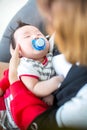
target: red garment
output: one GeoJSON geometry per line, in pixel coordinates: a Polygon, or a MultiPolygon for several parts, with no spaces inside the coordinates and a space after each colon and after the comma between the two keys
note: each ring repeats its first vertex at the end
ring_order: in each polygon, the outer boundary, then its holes
{"type": "MultiPolygon", "coordinates": [[[[2,79],[0,81],[0,87],[3,91],[5,94],[6,89],[8,88],[10,84],[9,85],[8,74],[8,70],[6,70],[5,72],[4,70],[4,75],[2,79]]],[[[1,97],[0,98],[0,110],[5,110],[6,109],[4,101],[4,95],[1,97]]]]}
{"type": "Polygon", "coordinates": [[[25,130],[35,118],[46,110],[48,109],[48,105],[46,104],[32,93],[28,90],[25,87],[21,81],[16,81],[18,82],[13,83],[10,87],[11,92],[13,96],[13,100],[11,102],[11,110],[14,120],[21,130],[25,130]]]}
{"type": "Polygon", "coordinates": [[[4,101],[4,96],[0,97],[0,112],[2,110],[6,110],[5,104],[4,101]]]}
{"type": "Polygon", "coordinates": [[[21,130],[26,130],[27,128],[34,119],[39,115],[49,108],[48,105],[41,100],[31,92],[27,89],[26,88],[22,82],[21,81],[17,81],[11,85],[9,84],[8,77],[8,70],[6,70],[4,74],[3,80],[0,81],[1,88],[3,88],[4,92],[6,89],[5,95],[4,93],[4,97],[3,99],[8,97],[10,94],[11,93],[13,97],[13,101],[12,99],[10,105],[13,118],[15,122],[21,130]],[[10,92],[9,90],[10,88],[10,92]]]}
{"type": "Polygon", "coordinates": [[[11,87],[8,80],[8,71],[9,70],[5,71],[4,75],[3,80],[0,81],[1,88],[3,88],[4,92],[6,89],[6,93],[4,95],[5,98],[9,96],[7,95],[11,95],[8,93],[12,92],[11,93],[13,97],[13,100],[11,102],[11,106],[10,104],[11,108],[12,115],[13,117],[15,122],[21,130],[25,130],[35,118],[43,112],[48,109],[48,105],[46,104],[36,96],[28,90],[25,87],[21,81],[18,81],[12,84],[11,87]],[[8,87],[10,86],[10,92],[9,90],[8,92],[9,88],[8,87]]]}
{"type": "Polygon", "coordinates": [[[4,75],[2,79],[0,79],[0,88],[5,92],[7,88],[9,88],[10,83],[9,85],[8,74],[8,70],[6,70],[5,72],[4,70],[4,75]]]}

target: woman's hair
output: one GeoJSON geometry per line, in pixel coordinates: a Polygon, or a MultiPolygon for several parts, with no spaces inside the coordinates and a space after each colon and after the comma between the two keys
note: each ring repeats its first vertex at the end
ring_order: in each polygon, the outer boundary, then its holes
{"type": "Polygon", "coordinates": [[[66,57],[69,62],[74,63],[79,62],[84,65],[87,65],[87,0],[38,0],[39,7],[44,11],[44,14],[46,14],[45,11],[49,10],[48,15],[50,15],[52,19],[52,26],[51,24],[50,28],[53,26],[56,32],[56,37],[55,39],[59,49],[66,57]]]}
{"type": "Polygon", "coordinates": [[[16,22],[18,23],[18,26],[17,27],[13,32],[11,36],[11,44],[13,49],[15,49],[16,45],[15,39],[14,38],[14,34],[16,30],[24,26],[29,25],[31,24],[24,23],[21,21],[16,22]]]}

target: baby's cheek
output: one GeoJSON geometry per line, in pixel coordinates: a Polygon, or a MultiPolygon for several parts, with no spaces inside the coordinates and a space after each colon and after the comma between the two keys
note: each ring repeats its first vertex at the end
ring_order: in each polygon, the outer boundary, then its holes
{"type": "Polygon", "coordinates": [[[49,42],[47,42],[47,48],[49,51],[50,46],[49,42]]]}

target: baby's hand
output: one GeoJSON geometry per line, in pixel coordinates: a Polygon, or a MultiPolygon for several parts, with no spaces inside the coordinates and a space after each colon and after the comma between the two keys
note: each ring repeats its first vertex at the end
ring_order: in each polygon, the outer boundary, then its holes
{"type": "Polygon", "coordinates": [[[58,85],[58,89],[60,87],[62,82],[63,82],[64,78],[64,76],[63,75],[59,75],[58,78],[59,80],[58,85]]]}
{"type": "Polygon", "coordinates": [[[51,78],[53,85],[57,86],[57,88],[59,88],[64,79],[64,76],[60,75],[59,76],[55,76],[51,78]]]}
{"type": "Polygon", "coordinates": [[[42,99],[42,100],[50,106],[52,106],[54,101],[54,96],[53,95],[49,95],[45,97],[42,99]]]}

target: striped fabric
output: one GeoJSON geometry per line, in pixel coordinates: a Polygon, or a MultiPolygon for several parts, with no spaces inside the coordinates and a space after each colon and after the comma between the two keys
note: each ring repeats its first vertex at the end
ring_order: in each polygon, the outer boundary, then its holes
{"type": "Polygon", "coordinates": [[[11,111],[10,108],[10,101],[13,99],[11,94],[6,98],[5,99],[6,111],[7,118],[9,123],[9,127],[12,129],[15,129],[19,130],[12,117],[11,111]]]}
{"type": "Polygon", "coordinates": [[[12,117],[10,109],[10,102],[12,99],[12,95],[9,95],[9,96],[5,98],[5,100],[6,110],[2,111],[4,110],[0,111],[0,124],[3,128],[5,130],[19,130],[18,126],[16,125],[12,117]]]}
{"type": "Polygon", "coordinates": [[[10,107],[10,102],[12,99],[12,95],[10,93],[10,89],[8,89],[7,93],[5,95],[5,100],[4,98],[6,109],[7,110],[4,110],[0,111],[0,124],[3,128],[5,130],[19,130],[19,129],[16,124],[15,124],[11,114],[10,107]]]}
{"type": "Polygon", "coordinates": [[[17,127],[13,127],[10,123],[8,119],[6,111],[0,111],[0,126],[2,126],[3,130],[19,130],[19,128],[17,127]]]}
{"type": "Polygon", "coordinates": [[[46,80],[52,77],[55,73],[54,69],[53,68],[52,61],[52,57],[53,57],[52,53],[48,53],[45,59],[45,61],[46,62],[42,63],[41,62],[30,59],[25,58],[21,58],[20,64],[18,68],[18,76],[20,77],[25,75],[26,76],[33,76],[37,78],[41,81],[46,80]]]}

